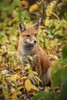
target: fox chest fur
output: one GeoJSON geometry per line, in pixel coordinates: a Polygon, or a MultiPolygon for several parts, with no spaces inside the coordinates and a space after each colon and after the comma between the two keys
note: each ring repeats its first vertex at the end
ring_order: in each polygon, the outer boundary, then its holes
{"type": "MultiPolygon", "coordinates": [[[[22,52],[21,58],[23,61],[24,63],[24,58],[26,58],[29,62],[30,65],[32,61],[30,60],[28,56],[34,56],[35,54],[34,49],[35,49],[33,45],[27,46],[23,46],[22,44],[21,50],[21,54],[22,52]]],[[[34,57],[33,60],[33,66],[36,62],[36,57],[34,57]]]]}
{"type": "Polygon", "coordinates": [[[19,55],[22,59],[22,61],[25,56],[27,59],[27,56],[35,56],[33,61],[32,68],[33,69],[37,72],[39,76],[42,80],[44,83],[46,79],[46,83],[48,83],[49,79],[49,69],[50,65],[48,57],[46,52],[39,46],[37,42],[38,40],[38,26],[37,22],[36,24],[31,26],[25,27],[23,23],[20,23],[19,27],[20,29],[19,45],[18,48],[19,55]]]}

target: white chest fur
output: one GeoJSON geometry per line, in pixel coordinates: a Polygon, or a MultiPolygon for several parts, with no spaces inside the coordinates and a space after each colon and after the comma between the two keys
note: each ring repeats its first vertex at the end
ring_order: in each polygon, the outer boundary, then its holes
{"type": "Polygon", "coordinates": [[[23,50],[21,50],[24,57],[25,56],[31,55],[31,54],[34,50],[34,46],[32,45],[28,46],[22,46],[22,48],[21,49],[23,50]]]}
{"type": "MultiPolygon", "coordinates": [[[[30,62],[31,60],[29,58],[29,57],[26,56],[31,56],[32,52],[33,54],[34,49],[35,49],[33,45],[29,45],[31,46],[22,46],[21,50],[22,54],[23,55],[19,58],[22,59],[24,62],[24,58],[28,59],[30,62]]],[[[36,57],[37,56],[33,55],[33,62],[36,63],[36,57]]]]}

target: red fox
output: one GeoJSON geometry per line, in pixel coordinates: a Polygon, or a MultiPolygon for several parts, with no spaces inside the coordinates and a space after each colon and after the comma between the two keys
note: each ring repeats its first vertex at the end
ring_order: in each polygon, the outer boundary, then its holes
{"type": "Polygon", "coordinates": [[[38,32],[39,22],[38,22],[35,24],[30,26],[24,27],[26,26],[22,23],[19,24],[19,28],[20,32],[19,42],[18,51],[21,58],[23,59],[23,57],[32,56],[36,55],[35,60],[33,62],[33,66],[32,66],[38,74],[41,79],[43,82],[44,83],[48,84],[50,79],[49,76],[50,61],[49,60],[46,52],[39,46],[37,42],[38,42],[38,32]]]}

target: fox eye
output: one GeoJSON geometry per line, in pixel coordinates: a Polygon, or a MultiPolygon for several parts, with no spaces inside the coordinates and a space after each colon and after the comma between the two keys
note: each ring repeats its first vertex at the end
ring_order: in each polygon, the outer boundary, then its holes
{"type": "Polygon", "coordinates": [[[37,36],[36,32],[35,35],[36,36],[37,36]]]}
{"type": "Polygon", "coordinates": [[[30,37],[30,35],[25,35],[28,37],[30,37]]]}

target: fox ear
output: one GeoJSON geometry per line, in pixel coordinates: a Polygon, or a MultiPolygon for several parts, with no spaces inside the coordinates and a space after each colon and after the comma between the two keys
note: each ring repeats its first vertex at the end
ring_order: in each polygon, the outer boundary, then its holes
{"type": "Polygon", "coordinates": [[[34,26],[36,30],[39,28],[39,21],[37,21],[34,26]]]}
{"type": "Polygon", "coordinates": [[[20,32],[26,31],[24,30],[26,29],[24,24],[21,22],[19,24],[19,28],[20,32]]]}

